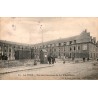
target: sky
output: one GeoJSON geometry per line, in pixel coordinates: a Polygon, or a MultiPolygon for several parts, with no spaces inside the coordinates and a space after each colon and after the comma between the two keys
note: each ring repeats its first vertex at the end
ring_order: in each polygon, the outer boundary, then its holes
{"type": "Polygon", "coordinates": [[[32,44],[41,43],[42,41],[42,33],[43,35],[43,42],[44,42],[57,39],[63,38],[67,38],[72,36],[79,35],[83,30],[87,29],[88,32],[90,32],[90,35],[97,38],[98,41],[98,19],[97,17],[89,18],[81,18],[75,17],[77,18],[69,17],[71,18],[65,17],[1,17],[0,20],[0,39],[3,40],[11,41],[21,43],[32,44]]]}

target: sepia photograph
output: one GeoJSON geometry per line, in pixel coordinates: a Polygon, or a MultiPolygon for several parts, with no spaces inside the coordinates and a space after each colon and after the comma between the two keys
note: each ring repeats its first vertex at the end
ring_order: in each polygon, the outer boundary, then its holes
{"type": "Polygon", "coordinates": [[[98,78],[98,17],[0,17],[0,80],[97,80],[98,78]]]}

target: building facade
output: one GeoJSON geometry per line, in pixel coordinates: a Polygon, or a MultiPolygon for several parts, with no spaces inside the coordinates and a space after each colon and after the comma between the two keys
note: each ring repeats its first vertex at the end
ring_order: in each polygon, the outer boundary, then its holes
{"type": "Polygon", "coordinates": [[[90,32],[87,32],[87,30],[85,30],[79,35],[68,38],[65,38],[51,41],[45,42],[42,44],[42,43],[31,45],[17,43],[6,41],[1,40],[0,43],[0,60],[2,60],[2,55],[6,55],[9,61],[10,60],[15,60],[26,59],[30,59],[39,58],[40,54],[40,52],[43,48],[44,49],[47,51],[48,55],[53,55],[58,58],[62,58],[65,57],[71,59],[81,59],[85,58],[90,59],[97,59],[98,57],[98,42],[95,37],[90,36],[90,32]]]}
{"type": "Polygon", "coordinates": [[[34,52],[32,51],[34,51],[32,47],[32,46],[26,44],[22,44],[8,41],[0,40],[0,60],[2,60],[2,56],[5,57],[7,57],[7,60],[14,60],[27,59],[33,59],[34,57],[34,53],[33,55],[34,52]]]}
{"type": "Polygon", "coordinates": [[[60,58],[64,57],[73,59],[77,59],[81,58],[79,59],[83,58],[81,59],[85,58],[90,59],[94,59],[98,58],[98,41],[96,41],[96,38],[91,36],[90,37],[90,32],[87,32],[87,30],[85,30],[82,32],[80,33],[82,34],[68,38],[60,39],[52,41],[46,42],[44,42],[43,47],[41,44],[37,44],[34,46],[35,54],[35,55],[39,55],[38,52],[39,54],[38,50],[39,51],[43,48],[47,50],[49,56],[50,55],[54,55],[56,57],[60,58]]]}

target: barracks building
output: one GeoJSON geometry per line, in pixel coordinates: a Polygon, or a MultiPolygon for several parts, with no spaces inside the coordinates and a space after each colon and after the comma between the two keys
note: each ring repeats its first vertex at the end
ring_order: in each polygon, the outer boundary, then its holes
{"type": "Polygon", "coordinates": [[[30,59],[39,58],[40,56],[40,51],[43,49],[47,51],[47,55],[53,55],[58,58],[63,58],[63,57],[71,59],[81,59],[85,58],[86,59],[92,59],[94,60],[98,58],[98,41],[96,41],[96,37],[94,37],[90,36],[90,32],[89,32],[86,30],[85,30],[81,32],[80,35],[75,36],[67,38],[60,39],[46,42],[42,43],[44,44],[40,43],[32,45],[23,44],[12,42],[1,40],[0,41],[0,60],[4,59],[2,57],[2,56],[6,56],[6,59],[9,60],[15,60],[26,59],[30,59]]]}

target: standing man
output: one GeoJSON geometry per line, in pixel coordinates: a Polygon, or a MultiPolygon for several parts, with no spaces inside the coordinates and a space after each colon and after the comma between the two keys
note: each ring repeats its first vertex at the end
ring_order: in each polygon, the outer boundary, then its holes
{"type": "Polygon", "coordinates": [[[48,59],[49,64],[51,64],[51,56],[49,54],[48,59]]]}
{"type": "Polygon", "coordinates": [[[50,57],[52,58],[52,64],[56,63],[55,58],[55,56],[50,57]]]}
{"type": "Polygon", "coordinates": [[[65,64],[65,55],[63,58],[63,64],[65,64]]]}

